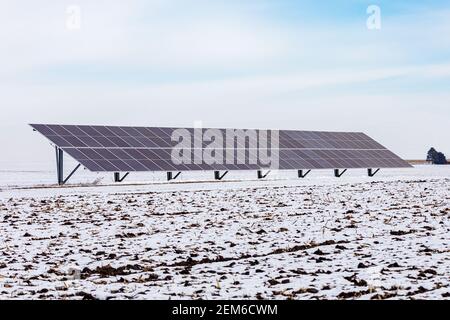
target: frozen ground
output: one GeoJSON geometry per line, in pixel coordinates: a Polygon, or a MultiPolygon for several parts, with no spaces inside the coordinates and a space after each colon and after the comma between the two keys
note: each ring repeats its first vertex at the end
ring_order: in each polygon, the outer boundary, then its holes
{"type": "MultiPolygon", "coordinates": [[[[233,174],[227,177],[233,181],[217,183],[156,183],[145,185],[136,179],[125,185],[112,186],[108,180],[97,181],[101,186],[86,184],[98,177],[81,173],[75,180],[77,187],[57,188],[51,185],[54,173],[50,171],[2,171],[0,183],[0,299],[79,299],[88,298],[111,299],[248,299],[389,299],[444,299],[450,297],[450,250],[449,215],[450,167],[420,166],[413,169],[385,170],[374,178],[367,178],[361,170],[350,171],[340,179],[335,179],[329,171],[318,171],[304,179],[295,179],[295,173],[287,172],[271,175],[278,180],[253,181],[254,173],[233,174]],[[34,186],[32,181],[38,181],[41,186],[34,186]]],[[[184,175],[184,181],[197,178],[184,175]]]]}

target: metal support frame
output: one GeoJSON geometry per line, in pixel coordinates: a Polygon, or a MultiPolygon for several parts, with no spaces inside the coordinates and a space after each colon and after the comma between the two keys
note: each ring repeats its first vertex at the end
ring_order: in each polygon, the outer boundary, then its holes
{"type": "Polygon", "coordinates": [[[263,174],[262,170],[258,170],[257,173],[257,178],[260,179],[266,178],[270,173],[271,172],[270,170],[268,171],[264,174],[263,174]]]}
{"type": "Polygon", "coordinates": [[[370,177],[374,177],[380,170],[380,168],[379,168],[376,170],[374,172],[372,168],[369,168],[368,171],[368,176],[370,177]]]}
{"type": "Polygon", "coordinates": [[[220,175],[220,171],[214,171],[214,176],[215,180],[219,180],[219,181],[223,179],[228,172],[229,171],[225,171],[222,175],[220,175]]]}
{"type": "Polygon", "coordinates": [[[67,177],[68,178],[64,178],[64,152],[61,148],[55,147],[56,154],[57,174],[57,180],[59,185],[63,185],[67,183],[69,180],[81,166],[81,164],[78,164],[67,177]]]}
{"type": "Polygon", "coordinates": [[[173,172],[167,172],[167,181],[169,181],[177,179],[181,173],[182,172],[178,172],[174,177],[173,172]]]}
{"type": "Polygon", "coordinates": [[[115,172],[117,173],[114,173],[114,182],[119,183],[123,182],[130,173],[131,172],[127,172],[123,177],[121,177],[119,172],[115,172]]]}
{"type": "Polygon", "coordinates": [[[310,170],[309,170],[304,173],[303,170],[298,170],[298,177],[300,178],[304,178],[312,171],[310,170]]]}
{"type": "Polygon", "coordinates": [[[347,170],[348,169],[344,169],[341,173],[339,169],[334,169],[334,173],[335,177],[340,178],[347,170]]]}

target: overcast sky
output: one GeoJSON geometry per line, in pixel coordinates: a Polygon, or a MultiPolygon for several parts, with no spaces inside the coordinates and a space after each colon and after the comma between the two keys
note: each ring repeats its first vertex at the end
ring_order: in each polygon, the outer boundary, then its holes
{"type": "Polygon", "coordinates": [[[195,121],[202,121],[204,127],[223,127],[355,131],[365,132],[404,158],[423,158],[430,145],[450,155],[449,123],[450,117],[450,7],[449,1],[389,1],[209,0],[186,0],[108,1],[0,0],[0,90],[2,117],[0,128],[1,157],[2,169],[6,169],[8,163],[26,163],[53,160],[54,156],[46,140],[27,127],[28,123],[99,124],[192,127],[195,121]],[[381,29],[367,29],[367,7],[374,4],[381,9],[381,29]],[[76,12],[79,8],[81,13],[78,25],[76,12]]]}

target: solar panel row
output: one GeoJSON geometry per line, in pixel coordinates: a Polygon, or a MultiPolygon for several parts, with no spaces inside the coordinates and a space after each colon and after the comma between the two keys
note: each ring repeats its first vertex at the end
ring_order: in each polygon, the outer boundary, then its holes
{"type": "MultiPolygon", "coordinates": [[[[33,128],[45,136],[59,148],[66,152],[89,170],[96,172],[168,171],[217,170],[255,170],[267,167],[258,157],[256,162],[251,162],[250,155],[253,150],[248,142],[237,140],[232,152],[234,159],[241,160],[231,163],[221,162],[212,164],[202,163],[176,164],[172,161],[171,155],[173,148],[177,142],[172,141],[172,134],[177,128],[156,128],[134,127],[55,125],[48,125],[32,124],[33,128]]],[[[276,145],[271,146],[270,131],[268,137],[258,142],[273,148],[270,152],[276,152],[279,157],[278,169],[374,168],[409,167],[410,165],[378,143],[363,133],[293,131],[281,130],[276,145]]],[[[209,145],[210,141],[200,141],[192,128],[185,129],[192,137],[196,147],[204,148],[209,145]]],[[[225,154],[228,150],[225,138],[219,145],[223,146],[225,154]]],[[[192,149],[189,156],[192,160],[196,151],[192,149]]],[[[222,133],[226,137],[226,129],[215,129],[222,133]]],[[[209,129],[202,129],[203,134],[209,129]]],[[[255,130],[258,135],[261,130],[255,130]]]]}

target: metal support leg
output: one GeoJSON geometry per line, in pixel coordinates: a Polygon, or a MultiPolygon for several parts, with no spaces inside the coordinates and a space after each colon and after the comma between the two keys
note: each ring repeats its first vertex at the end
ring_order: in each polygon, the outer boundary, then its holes
{"type": "Polygon", "coordinates": [[[114,181],[117,183],[123,182],[130,173],[129,172],[127,173],[122,177],[120,177],[120,173],[116,172],[115,174],[114,172],[114,181]]]}
{"type": "Polygon", "coordinates": [[[57,174],[57,180],[59,185],[63,185],[64,183],[64,154],[62,150],[57,147],[55,147],[56,154],[57,174]]]}
{"type": "Polygon", "coordinates": [[[339,170],[340,169],[335,169],[334,172],[335,177],[340,178],[347,170],[348,169],[344,169],[341,173],[339,170]]]}
{"type": "Polygon", "coordinates": [[[64,151],[57,147],[55,147],[56,153],[57,173],[57,177],[58,183],[59,185],[63,185],[67,183],[68,181],[75,173],[81,166],[81,164],[78,164],[72,171],[68,176],[68,177],[64,179],[64,151]]]}
{"type": "Polygon", "coordinates": [[[222,175],[220,175],[220,171],[214,171],[214,176],[215,180],[219,180],[219,181],[223,179],[228,172],[229,171],[225,171],[222,175]]]}
{"type": "Polygon", "coordinates": [[[310,170],[309,170],[304,173],[303,170],[298,170],[298,177],[300,178],[304,178],[312,171],[310,170]]]}
{"type": "Polygon", "coordinates": [[[258,169],[257,174],[258,179],[262,179],[267,177],[270,172],[270,169],[267,173],[263,174],[261,170],[259,170],[258,169]]]}
{"type": "Polygon", "coordinates": [[[182,172],[179,172],[174,176],[172,172],[167,172],[167,181],[169,181],[177,179],[181,173],[182,172]]]}
{"type": "Polygon", "coordinates": [[[375,176],[380,170],[380,168],[379,168],[376,170],[374,172],[372,168],[369,168],[368,171],[368,176],[371,177],[375,176]]]}

